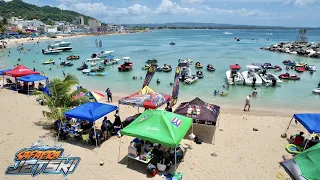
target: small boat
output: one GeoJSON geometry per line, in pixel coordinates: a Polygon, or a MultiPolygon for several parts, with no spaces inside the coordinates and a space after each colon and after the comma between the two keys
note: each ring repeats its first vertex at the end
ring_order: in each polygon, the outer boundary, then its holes
{"type": "Polygon", "coordinates": [[[182,66],[181,69],[179,77],[180,82],[181,81],[185,81],[186,79],[191,77],[192,76],[191,73],[191,69],[186,66],[182,66]]]}
{"type": "Polygon", "coordinates": [[[71,42],[59,41],[55,41],[52,43],[55,43],[51,45],[50,43],[48,46],[48,48],[65,47],[69,47],[71,44],[71,42]]]}
{"type": "Polygon", "coordinates": [[[133,64],[134,63],[130,62],[130,57],[123,57],[122,60],[124,60],[124,63],[119,66],[118,69],[120,71],[128,71],[132,69],[133,64]]]}
{"type": "Polygon", "coordinates": [[[306,65],[306,69],[310,71],[316,71],[316,69],[317,71],[316,66],[312,65],[308,65],[307,67],[306,65]]]}
{"type": "Polygon", "coordinates": [[[158,61],[154,58],[147,60],[146,63],[151,64],[156,64],[158,61]]]}
{"type": "Polygon", "coordinates": [[[184,82],[187,84],[192,84],[198,81],[198,77],[195,75],[190,76],[192,77],[187,78],[184,82]]]}
{"type": "Polygon", "coordinates": [[[191,65],[193,61],[191,59],[185,58],[187,59],[180,59],[179,58],[178,63],[185,64],[186,63],[190,65],[190,63],[191,65]]]}
{"type": "Polygon", "coordinates": [[[226,71],[226,74],[227,80],[230,85],[235,84],[244,84],[244,79],[240,72],[238,71],[242,68],[237,64],[233,64],[235,65],[230,65],[230,70],[226,71]]]}
{"type": "Polygon", "coordinates": [[[282,68],[280,66],[276,65],[272,66],[271,63],[264,63],[262,66],[263,68],[268,69],[282,70],[282,68]]]}
{"type": "Polygon", "coordinates": [[[170,45],[174,45],[176,44],[172,42],[170,43],[168,44],[170,45]]]}
{"type": "Polygon", "coordinates": [[[163,68],[162,66],[162,71],[165,72],[170,72],[172,69],[171,65],[164,64],[163,68]]]}
{"type": "Polygon", "coordinates": [[[150,64],[146,64],[147,65],[143,65],[145,66],[141,68],[144,70],[148,70],[149,69],[151,65],[150,64]]]}
{"type": "Polygon", "coordinates": [[[105,67],[101,66],[98,66],[98,68],[94,68],[90,70],[93,72],[101,72],[105,70],[105,67]]]}
{"type": "Polygon", "coordinates": [[[163,69],[163,67],[159,67],[159,65],[156,69],[156,71],[161,72],[163,69]]]}
{"type": "Polygon", "coordinates": [[[48,60],[42,63],[44,65],[51,64],[55,64],[55,61],[51,59],[48,60]]]}
{"type": "Polygon", "coordinates": [[[311,92],[316,93],[320,94],[320,87],[313,89],[313,91],[311,92]]]}
{"type": "Polygon", "coordinates": [[[91,71],[91,69],[86,69],[82,70],[82,73],[87,74],[85,73],[90,73],[91,71]]]}
{"type": "Polygon", "coordinates": [[[92,66],[96,66],[98,64],[94,61],[91,61],[90,65],[92,66]]]}
{"type": "Polygon", "coordinates": [[[69,67],[74,65],[70,62],[68,61],[64,61],[60,63],[60,66],[69,66],[69,67]]]}
{"type": "Polygon", "coordinates": [[[91,76],[104,76],[108,73],[104,72],[89,72],[87,73],[86,74],[86,75],[91,76]]]}
{"type": "Polygon", "coordinates": [[[92,54],[92,56],[86,60],[89,61],[95,61],[100,60],[100,58],[96,56],[98,55],[96,54],[92,54]]]}
{"type": "Polygon", "coordinates": [[[203,68],[203,64],[202,66],[200,62],[196,62],[195,64],[195,68],[196,68],[198,69],[203,68]]]}
{"type": "Polygon", "coordinates": [[[85,63],[83,63],[82,66],[78,67],[77,70],[81,70],[88,69],[88,65],[85,63]]]}
{"type": "Polygon", "coordinates": [[[70,60],[75,60],[80,59],[80,56],[72,55],[69,56],[65,59],[70,60]]]}
{"type": "Polygon", "coordinates": [[[210,71],[215,71],[215,68],[210,64],[207,65],[207,70],[210,71]]]}
{"type": "Polygon", "coordinates": [[[281,62],[285,65],[286,65],[292,62],[291,60],[284,60],[281,62]]]}
{"type": "Polygon", "coordinates": [[[299,79],[301,78],[296,75],[291,75],[288,73],[283,73],[285,74],[281,74],[278,76],[280,79],[293,80],[301,80],[299,79]]]}
{"type": "Polygon", "coordinates": [[[298,66],[294,69],[298,72],[302,72],[306,71],[306,68],[302,66],[298,66]]]}
{"type": "Polygon", "coordinates": [[[58,50],[65,51],[71,51],[72,49],[72,47],[57,47],[54,49],[58,50]]]}
{"type": "Polygon", "coordinates": [[[199,71],[196,72],[196,76],[199,78],[203,78],[204,77],[203,72],[199,70],[199,71]]]}
{"type": "Polygon", "coordinates": [[[296,63],[295,66],[298,67],[303,67],[307,66],[307,63],[305,63],[299,62],[301,63],[296,63]]]}
{"type": "Polygon", "coordinates": [[[117,64],[117,62],[121,59],[105,59],[101,61],[102,64],[108,66],[112,65],[117,64]]]}
{"type": "Polygon", "coordinates": [[[278,78],[278,77],[273,74],[269,73],[264,73],[266,74],[260,74],[260,76],[263,81],[267,86],[270,85],[274,85],[274,86],[278,84],[278,85],[283,82],[283,81],[278,78]]]}
{"type": "Polygon", "coordinates": [[[258,86],[262,84],[262,80],[260,76],[255,72],[259,72],[257,71],[261,70],[261,67],[251,65],[247,65],[247,71],[244,71],[240,74],[243,76],[245,84],[251,86],[253,85],[258,86]]]}
{"type": "Polygon", "coordinates": [[[229,93],[222,92],[218,95],[223,96],[227,96],[229,93]]]}
{"type": "Polygon", "coordinates": [[[98,58],[105,58],[109,56],[111,56],[114,51],[101,51],[100,53],[96,54],[98,58]]]}
{"type": "Polygon", "coordinates": [[[46,50],[42,49],[42,53],[46,55],[51,54],[60,54],[58,53],[62,52],[62,50],[50,49],[46,50]]]}

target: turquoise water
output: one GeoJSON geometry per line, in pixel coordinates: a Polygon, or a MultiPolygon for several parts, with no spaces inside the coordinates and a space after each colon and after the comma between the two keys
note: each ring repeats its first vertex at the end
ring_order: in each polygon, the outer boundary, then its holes
{"type": "MultiPolygon", "coordinates": [[[[145,72],[141,69],[147,59],[155,58],[159,60],[161,65],[166,62],[175,68],[177,64],[178,59],[189,58],[195,62],[199,61],[205,66],[210,63],[216,68],[216,72],[209,72],[204,68],[204,79],[200,79],[196,84],[190,85],[182,84],[180,90],[180,98],[185,99],[190,99],[196,96],[217,104],[236,105],[242,105],[247,95],[253,91],[252,87],[246,86],[230,86],[228,90],[221,86],[226,83],[225,71],[228,70],[230,64],[238,63],[242,66],[242,70],[245,70],[245,66],[254,62],[259,63],[271,62],[274,65],[279,65],[285,70],[282,60],[286,59],[315,65],[320,69],[320,60],[281,53],[270,52],[258,49],[261,47],[268,46],[283,41],[294,41],[298,31],[280,30],[164,30],[147,33],[105,36],[93,36],[81,38],[66,39],[65,41],[72,41],[73,52],[65,52],[60,55],[49,55],[35,54],[46,47],[50,42],[41,42],[39,46],[31,44],[26,44],[25,49],[33,49],[25,54],[21,54],[11,47],[11,56],[7,58],[8,52],[1,53],[5,55],[5,59],[0,60],[0,67],[11,67],[18,62],[19,56],[22,60],[20,63],[25,65],[30,68],[34,67],[39,71],[43,71],[50,77],[62,76],[62,72],[75,74],[80,80],[82,85],[89,88],[104,91],[107,87],[111,88],[113,92],[120,92],[126,94],[136,92],[142,85],[142,80],[132,80],[133,76],[145,76],[145,72]],[[93,53],[101,51],[95,47],[95,39],[102,39],[104,50],[115,50],[114,54],[118,59],[128,55],[134,63],[133,71],[127,72],[118,72],[117,65],[106,67],[107,76],[101,77],[86,76],[75,69],[93,53]],[[41,65],[42,62],[50,58],[54,59],[58,65],[60,56],[63,60],[72,53],[82,56],[80,60],[73,61],[74,67],[58,68],[52,65],[41,65]],[[212,95],[215,89],[229,92],[229,96],[221,97],[212,95]],[[169,42],[175,42],[176,46],[170,46],[169,42]],[[240,43],[234,40],[235,37],[240,38],[240,43]],[[233,34],[225,34],[222,32],[229,32],[233,34]],[[51,66],[52,70],[48,71],[51,66]]],[[[258,97],[252,100],[252,104],[262,107],[271,108],[292,108],[296,109],[300,108],[317,110],[320,96],[312,93],[312,91],[317,85],[320,79],[320,73],[316,72],[311,75],[308,71],[301,74],[301,81],[295,81],[283,82],[280,87],[258,87],[258,97]]],[[[168,84],[173,81],[174,75],[174,71],[169,73],[157,72],[150,85],[151,88],[164,93],[171,94],[172,88],[168,84]],[[159,86],[155,82],[158,77],[161,82],[159,86]]],[[[320,42],[320,31],[308,31],[308,37],[310,42],[320,42]]],[[[194,74],[196,70],[192,65],[191,69],[194,74]]],[[[282,70],[282,72],[275,72],[277,75],[286,71],[282,70]]],[[[295,71],[291,71],[292,75],[297,73],[295,71]]]]}

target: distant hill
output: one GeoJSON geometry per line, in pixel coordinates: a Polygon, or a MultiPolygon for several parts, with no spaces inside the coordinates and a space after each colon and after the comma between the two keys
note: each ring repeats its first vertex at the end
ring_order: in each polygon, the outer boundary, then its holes
{"type": "Polygon", "coordinates": [[[45,6],[41,7],[23,2],[22,0],[14,0],[7,2],[3,1],[5,0],[0,0],[0,16],[7,17],[7,18],[12,16],[19,17],[19,16],[24,19],[38,19],[45,23],[47,23],[51,20],[56,21],[63,21],[72,22],[76,17],[83,16],[84,18],[85,24],[87,24],[89,19],[93,18],[92,17],[86,16],[73,11],[63,10],[60,9],[55,7],[45,6]]]}
{"type": "Polygon", "coordinates": [[[151,23],[147,24],[126,24],[126,26],[131,27],[142,27],[164,29],[162,28],[175,29],[297,29],[301,28],[312,29],[320,29],[320,28],[300,27],[293,27],[273,26],[267,26],[247,25],[241,25],[227,24],[207,23],[203,23],[185,22],[178,22],[174,23],[154,24],[151,23]]]}

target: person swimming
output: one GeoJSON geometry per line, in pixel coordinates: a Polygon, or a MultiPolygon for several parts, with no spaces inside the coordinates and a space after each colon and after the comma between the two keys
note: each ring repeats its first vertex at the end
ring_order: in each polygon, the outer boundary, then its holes
{"type": "Polygon", "coordinates": [[[158,83],[156,84],[160,84],[160,80],[158,78],[156,82],[158,83]]]}

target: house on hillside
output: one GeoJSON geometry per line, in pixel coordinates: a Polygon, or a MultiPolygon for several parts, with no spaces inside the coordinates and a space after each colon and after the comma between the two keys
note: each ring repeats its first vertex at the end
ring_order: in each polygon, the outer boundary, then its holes
{"type": "Polygon", "coordinates": [[[88,22],[89,28],[95,30],[96,30],[98,29],[96,28],[101,26],[101,22],[95,19],[89,19],[88,22]]]}

